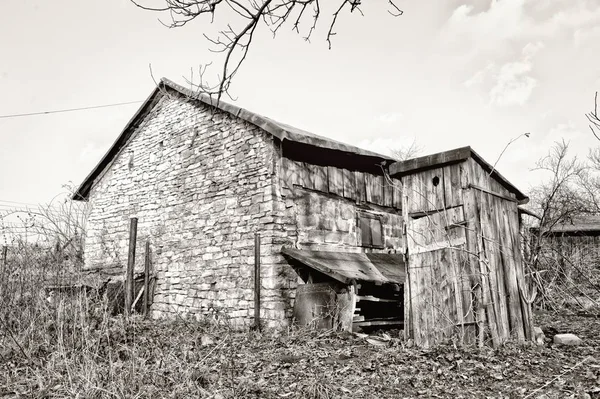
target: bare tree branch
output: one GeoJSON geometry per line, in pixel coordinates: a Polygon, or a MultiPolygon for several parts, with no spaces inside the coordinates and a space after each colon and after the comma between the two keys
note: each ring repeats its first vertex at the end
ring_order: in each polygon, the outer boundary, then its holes
{"type": "MultiPolygon", "coordinates": [[[[292,30],[301,35],[303,23],[310,21],[306,34],[303,38],[309,42],[316,28],[318,20],[322,18],[322,9],[319,0],[161,0],[162,6],[154,7],[143,4],[141,0],[130,0],[133,4],[141,9],[168,15],[170,22],[164,22],[159,18],[162,24],[170,28],[177,28],[205,15],[211,18],[209,23],[213,23],[216,12],[226,6],[235,14],[236,20],[229,21],[224,29],[220,29],[216,38],[203,33],[204,37],[215,47],[210,51],[226,54],[216,85],[209,84],[204,78],[206,67],[199,67],[202,71],[199,82],[188,79],[189,83],[197,94],[201,93],[216,97],[218,102],[224,93],[228,93],[231,83],[247,56],[256,30],[262,24],[275,35],[284,24],[289,21],[292,30]],[[312,9],[313,13],[306,11],[312,9]]],[[[332,36],[336,35],[334,29],[343,8],[348,5],[351,13],[356,11],[362,15],[361,0],[338,0],[339,4],[331,15],[331,19],[325,39],[330,50],[332,46],[332,36]]],[[[388,4],[393,8],[387,12],[396,17],[404,13],[392,0],[388,0],[388,4]]]]}

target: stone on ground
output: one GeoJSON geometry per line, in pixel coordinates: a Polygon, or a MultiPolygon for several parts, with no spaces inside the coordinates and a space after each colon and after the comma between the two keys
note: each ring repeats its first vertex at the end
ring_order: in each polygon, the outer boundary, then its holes
{"type": "Polygon", "coordinates": [[[554,344],[565,345],[578,345],[582,343],[581,339],[575,335],[570,333],[565,333],[567,334],[559,334],[555,335],[553,340],[554,344]]]}

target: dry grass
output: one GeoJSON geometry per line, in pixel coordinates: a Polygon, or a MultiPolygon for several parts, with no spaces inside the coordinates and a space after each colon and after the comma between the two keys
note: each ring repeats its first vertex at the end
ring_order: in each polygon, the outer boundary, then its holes
{"type": "Polygon", "coordinates": [[[600,398],[600,341],[597,336],[600,326],[599,318],[556,314],[539,319],[542,325],[559,332],[573,332],[584,338],[584,345],[575,348],[506,346],[497,351],[441,345],[430,350],[420,350],[396,337],[382,339],[379,346],[351,334],[338,334],[330,331],[292,330],[277,334],[233,331],[227,324],[181,319],[167,321],[143,320],[139,315],[126,319],[121,316],[112,316],[107,301],[93,292],[51,293],[43,288],[69,279],[77,267],[74,260],[57,257],[51,249],[24,245],[11,252],[6,264],[0,267],[0,397],[79,398],[279,398],[324,398],[468,397],[522,397],[539,389],[538,393],[558,397],[587,393],[600,398]]]}
{"type": "MultiPolygon", "coordinates": [[[[12,264],[10,276],[0,281],[2,330],[0,337],[0,397],[103,398],[311,398],[318,399],[347,397],[366,398],[427,397],[522,397],[536,389],[550,397],[566,397],[586,393],[600,397],[600,341],[596,335],[600,322],[597,318],[557,315],[544,317],[543,323],[556,331],[578,333],[584,340],[584,345],[574,348],[506,346],[497,351],[442,345],[429,350],[420,350],[395,337],[382,339],[379,346],[351,334],[339,334],[331,331],[293,330],[278,334],[234,331],[226,325],[181,319],[168,321],[144,320],[137,315],[127,320],[121,316],[111,316],[106,301],[89,294],[55,295],[50,302],[40,274],[34,272],[30,256],[27,263],[12,264]]],[[[46,268],[49,273],[60,274],[56,269],[46,268]]]]}

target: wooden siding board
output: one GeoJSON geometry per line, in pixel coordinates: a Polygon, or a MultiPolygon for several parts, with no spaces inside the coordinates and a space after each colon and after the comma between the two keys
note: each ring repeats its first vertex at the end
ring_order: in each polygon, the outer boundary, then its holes
{"type": "Polygon", "coordinates": [[[506,201],[502,201],[503,209],[503,213],[506,218],[512,243],[512,259],[514,263],[516,272],[518,288],[520,294],[519,299],[521,304],[522,316],[522,322],[524,331],[525,339],[533,339],[533,322],[530,315],[531,311],[530,307],[527,304],[522,295],[526,295],[528,293],[523,291],[527,289],[525,274],[521,257],[518,212],[516,204],[506,201]]]}
{"type": "Polygon", "coordinates": [[[308,163],[302,162],[298,163],[299,169],[300,178],[301,186],[308,189],[315,189],[315,170],[316,166],[308,163]]]}
{"type": "Polygon", "coordinates": [[[383,176],[383,200],[382,205],[388,207],[393,207],[394,203],[393,195],[394,189],[393,182],[389,176],[383,176]]]}
{"type": "Polygon", "coordinates": [[[502,341],[510,338],[508,307],[507,298],[504,280],[505,280],[505,275],[500,252],[504,250],[500,243],[499,232],[499,223],[498,216],[502,202],[501,199],[488,194],[483,196],[487,199],[489,204],[486,214],[489,227],[488,231],[483,232],[484,236],[487,240],[486,245],[493,250],[490,259],[495,269],[495,279],[494,286],[497,304],[496,308],[498,320],[498,331],[502,341]]]}
{"type": "Polygon", "coordinates": [[[463,204],[463,200],[461,179],[463,164],[459,163],[460,164],[449,165],[443,169],[444,179],[443,178],[444,186],[444,197],[445,207],[448,208],[458,206],[463,204]]]}
{"type": "Polygon", "coordinates": [[[366,194],[366,184],[365,173],[357,171],[354,172],[355,176],[355,182],[357,201],[359,202],[363,202],[363,203],[367,201],[366,194]]]}
{"type": "Polygon", "coordinates": [[[378,176],[370,174],[365,174],[366,192],[366,200],[371,203],[379,205],[383,205],[383,176],[378,176]]]}
{"type": "Polygon", "coordinates": [[[392,178],[393,184],[393,204],[392,206],[397,209],[402,209],[402,182],[398,179],[392,178]]]}
{"type": "Polygon", "coordinates": [[[403,184],[403,192],[408,198],[409,214],[414,213],[432,211],[445,208],[444,195],[444,178],[442,169],[433,169],[417,173],[419,174],[405,176],[402,180],[403,184]],[[434,185],[434,178],[437,178],[437,185],[434,185]]]}
{"type": "Polygon", "coordinates": [[[465,244],[465,232],[464,226],[458,223],[464,221],[464,214],[462,206],[444,211],[437,212],[418,219],[407,218],[406,238],[409,257],[409,266],[411,298],[414,298],[413,310],[415,313],[413,327],[415,340],[418,344],[426,346],[433,344],[452,334],[463,319],[462,288],[459,284],[459,268],[456,262],[458,256],[455,252],[463,248],[465,244]]]}
{"type": "Polygon", "coordinates": [[[513,252],[513,240],[508,220],[503,209],[498,209],[498,226],[500,246],[502,248],[501,255],[501,263],[503,268],[505,279],[504,281],[506,289],[511,336],[514,335],[521,341],[525,338],[523,319],[520,302],[521,302],[519,291],[515,260],[515,256],[521,256],[517,253],[513,252]]]}
{"type": "Polygon", "coordinates": [[[468,287],[471,297],[473,320],[477,327],[477,338],[479,346],[483,345],[483,336],[485,321],[485,313],[482,306],[483,302],[481,288],[481,276],[479,272],[478,246],[478,241],[480,232],[479,219],[474,191],[473,189],[464,190],[465,215],[467,222],[467,240],[468,262],[465,263],[466,268],[466,272],[469,277],[469,282],[468,287]]]}
{"type": "Polygon", "coordinates": [[[496,192],[505,196],[516,199],[516,195],[512,192],[506,188],[498,181],[488,174],[481,166],[478,162],[471,158],[466,163],[471,171],[471,179],[470,183],[491,191],[496,192]]]}
{"type": "Polygon", "coordinates": [[[318,191],[325,192],[325,193],[329,192],[328,185],[328,168],[324,166],[316,165],[312,165],[311,168],[314,174],[314,189],[318,191]]]}
{"type": "Polygon", "coordinates": [[[349,199],[356,200],[357,198],[356,180],[354,172],[347,169],[342,169],[343,181],[343,196],[349,199]]]}
{"type": "Polygon", "coordinates": [[[462,206],[438,212],[416,219],[410,219],[407,228],[407,239],[409,242],[409,254],[419,253],[426,252],[443,248],[460,246],[466,243],[464,228],[460,227],[459,224],[464,222],[464,211],[462,206]],[[447,226],[456,226],[450,228],[447,226]]]}
{"type": "Polygon", "coordinates": [[[490,204],[487,200],[488,194],[481,192],[476,192],[475,196],[481,232],[478,236],[477,243],[477,249],[482,285],[481,283],[483,303],[485,307],[487,323],[494,347],[498,347],[500,343],[500,339],[498,331],[497,315],[499,312],[497,308],[498,304],[498,299],[494,297],[495,288],[495,273],[496,265],[494,253],[494,241],[493,237],[486,242],[486,235],[490,236],[493,235],[490,224],[489,211],[490,204]]]}
{"type": "Polygon", "coordinates": [[[333,166],[327,166],[328,187],[329,193],[340,196],[344,196],[344,183],[343,174],[341,169],[333,166]]]}

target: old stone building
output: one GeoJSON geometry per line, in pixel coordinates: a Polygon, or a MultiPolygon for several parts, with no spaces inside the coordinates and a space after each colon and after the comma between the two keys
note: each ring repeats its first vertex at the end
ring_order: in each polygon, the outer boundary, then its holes
{"type": "MultiPolygon", "coordinates": [[[[221,314],[238,326],[252,326],[254,314],[254,233],[260,233],[260,318],[264,325],[275,327],[289,324],[299,276],[291,265],[309,282],[334,272],[326,266],[324,275],[318,261],[300,259],[316,252],[343,254],[340,275],[351,275],[365,265],[374,273],[365,279],[375,284],[399,283],[402,276],[401,190],[398,180],[386,178],[383,171],[394,161],[387,157],[311,134],[223,102],[216,104],[208,97],[198,96],[164,78],[127,125],[108,152],[80,186],[73,198],[90,201],[91,209],[85,246],[85,270],[122,276],[127,262],[129,219],[138,217],[138,249],[150,240],[156,281],[151,310],[152,316],[221,314]],[[367,258],[366,252],[382,254],[377,258],[367,258]],[[359,268],[344,271],[344,266],[353,264],[359,268]]],[[[137,252],[136,270],[142,270],[144,253],[137,252]]]]}
{"type": "MultiPolygon", "coordinates": [[[[156,317],[221,315],[237,327],[288,325],[293,318],[303,324],[350,329],[364,329],[388,326],[403,328],[406,337],[425,347],[450,338],[466,344],[499,345],[510,339],[532,339],[531,298],[521,258],[518,207],[529,199],[468,146],[403,162],[312,134],[223,102],[216,103],[163,79],[124,129],[106,155],[80,186],[74,198],[91,204],[85,248],[85,269],[103,274],[123,275],[127,261],[130,218],[138,218],[138,248],[149,242],[156,283],[151,298],[151,314],[156,317]]],[[[137,251],[136,269],[142,270],[144,252],[137,251]]]]}

